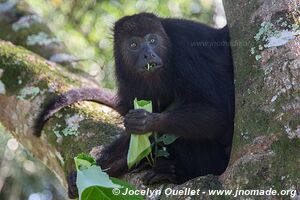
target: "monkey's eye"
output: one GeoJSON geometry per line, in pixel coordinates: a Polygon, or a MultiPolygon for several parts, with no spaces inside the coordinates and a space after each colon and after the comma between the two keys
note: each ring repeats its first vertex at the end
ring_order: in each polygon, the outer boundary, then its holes
{"type": "Polygon", "coordinates": [[[157,41],[153,38],[151,40],[150,38],[150,43],[153,44],[157,41]]]}
{"type": "Polygon", "coordinates": [[[130,44],[130,48],[134,48],[133,49],[137,47],[137,43],[135,42],[131,42],[130,44]]]}

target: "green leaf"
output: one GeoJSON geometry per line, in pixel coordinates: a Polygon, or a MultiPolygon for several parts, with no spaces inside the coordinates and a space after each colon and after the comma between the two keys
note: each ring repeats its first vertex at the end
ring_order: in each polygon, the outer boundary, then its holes
{"type": "Polygon", "coordinates": [[[109,178],[105,172],[102,172],[98,166],[93,165],[87,169],[77,172],[77,181],[76,183],[78,188],[79,194],[81,200],[100,200],[98,199],[105,200],[144,200],[143,196],[139,195],[121,195],[127,190],[137,190],[133,186],[126,182],[116,178],[109,178]],[[116,191],[115,190],[119,191],[118,196],[112,191],[116,191]]]}
{"type": "Polygon", "coordinates": [[[163,134],[162,136],[158,138],[157,143],[162,142],[165,144],[163,145],[168,145],[174,142],[179,136],[171,135],[167,134],[163,134]]]}
{"type": "Polygon", "coordinates": [[[152,103],[151,101],[143,100],[137,100],[135,97],[134,104],[134,109],[144,109],[149,112],[152,112],[152,103]]]}
{"type": "MultiPolygon", "coordinates": [[[[132,134],[130,139],[130,143],[127,158],[127,162],[129,169],[133,166],[138,163],[144,158],[151,153],[151,144],[149,138],[152,133],[145,133],[147,134],[140,135],[136,135],[132,134]]],[[[134,108],[137,109],[144,109],[149,112],[152,112],[152,102],[150,101],[142,100],[138,101],[136,98],[134,101],[134,108]]]]}
{"type": "Polygon", "coordinates": [[[95,159],[88,154],[84,153],[79,153],[81,154],[78,154],[76,158],[82,159],[88,161],[93,165],[96,165],[96,163],[95,159]]]}
{"type": "MultiPolygon", "coordinates": [[[[127,190],[136,190],[136,188],[130,184],[122,180],[115,178],[111,177],[112,182],[116,184],[122,185],[124,187],[120,188],[120,192],[121,194],[125,192],[127,190]]],[[[114,198],[112,199],[117,200],[144,200],[144,197],[141,195],[115,195],[113,196],[114,198]]]]}
{"type": "Polygon", "coordinates": [[[127,162],[129,169],[133,166],[138,163],[144,158],[151,153],[151,144],[149,139],[149,135],[151,135],[151,132],[150,134],[142,135],[131,135],[130,144],[127,157],[127,162]],[[144,137],[141,137],[142,136],[144,137]]]}
{"type": "Polygon", "coordinates": [[[170,153],[165,150],[158,150],[157,155],[155,156],[160,157],[169,157],[170,154],[168,154],[170,153]]]}
{"type": "MultiPolygon", "coordinates": [[[[86,189],[82,195],[81,198],[81,200],[144,200],[144,197],[140,195],[123,195],[126,191],[127,190],[136,190],[133,186],[121,180],[115,178],[111,178],[114,183],[125,186],[122,188],[118,188],[117,190],[119,193],[120,194],[115,194],[117,193],[113,192],[113,189],[100,187],[98,186],[94,186],[86,189]]],[[[115,192],[116,190],[116,189],[114,190],[115,192]]]]}
{"type": "Polygon", "coordinates": [[[79,154],[78,155],[78,156],[74,158],[75,163],[77,171],[79,170],[83,170],[88,168],[89,167],[93,165],[96,165],[96,162],[90,155],[83,153],[79,154]]]}
{"type": "Polygon", "coordinates": [[[77,171],[79,170],[83,170],[87,169],[91,166],[92,166],[90,162],[82,159],[76,158],[74,158],[75,163],[77,171]]]}
{"type": "Polygon", "coordinates": [[[75,157],[74,160],[76,165],[77,171],[77,177],[76,184],[78,189],[80,200],[97,200],[101,199],[106,200],[141,200],[144,198],[140,195],[121,195],[127,190],[137,190],[133,186],[126,182],[116,178],[110,178],[106,173],[102,171],[100,166],[95,165],[96,163],[94,159],[90,156],[86,154],[82,153],[75,157]],[[119,195],[115,195],[112,190],[117,190],[121,193],[119,195]]]}
{"type": "Polygon", "coordinates": [[[98,186],[92,186],[90,187],[85,189],[81,195],[80,199],[83,200],[96,200],[101,199],[106,200],[110,200],[109,196],[107,196],[103,190],[104,189],[98,186]]]}
{"type": "MultiPolygon", "coordinates": [[[[121,186],[113,183],[105,172],[103,172],[99,166],[94,165],[92,166],[91,166],[86,169],[77,171],[77,179],[76,183],[79,193],[80,199],[84,199],[80,197],[84,194],[89,194],[89,192],[94,192],[98,191],[92,188],[92,186],[100,186],[100,188],[121,188],[121,186]],[[87,193],[86,193],[85,189],[89,188],[87,193]]],[[[98,194],[102,196],[106,194],[98,194]]]]}

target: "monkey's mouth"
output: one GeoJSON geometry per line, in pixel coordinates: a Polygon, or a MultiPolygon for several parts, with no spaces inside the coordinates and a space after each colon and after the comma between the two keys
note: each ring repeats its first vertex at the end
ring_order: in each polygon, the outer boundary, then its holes
{"type": "Polygon", "coordinates": [[[162,65],[159,63],[153,62],[149,62],[145,65],[145,69],[148,71],[151,71],[155,69],[160,68],[162,65]]]}

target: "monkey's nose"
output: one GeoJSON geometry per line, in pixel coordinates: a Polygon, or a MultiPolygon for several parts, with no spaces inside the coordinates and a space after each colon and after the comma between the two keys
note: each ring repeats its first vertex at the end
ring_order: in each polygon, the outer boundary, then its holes
{"type": "Polygon", "coordinates": [[[152,53],[148,54],[144,54],[144,59],[147,60],[155,59],[156,57],[156,55],[152,53]]]}

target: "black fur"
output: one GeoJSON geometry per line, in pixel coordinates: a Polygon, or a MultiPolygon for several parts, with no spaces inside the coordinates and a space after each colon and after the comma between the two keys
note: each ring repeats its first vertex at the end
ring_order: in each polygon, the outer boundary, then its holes
{"type": "MultiPolygon", "coordinates": [[[[166,180],[178,183],[184,182],[195,177],[209,174],[220,175],[225,171],[229,160],[232,142],[234,114],[235,107],[234,96],[233,65],[229,43],[230,42],[228,28],[215,29],[202,24],[187,20],[167,18],[160,18],[148,12],[122,18],[116,22],[114,30],[114,52],[118,90],[115,109],[125,116],[125,128],[139,134],[144,131],[155,131],[165,134],[172,134],[180,136],[175,142],[167,146],[170,157],[157,162],[157,166],[152,171],[146,175],[145,183],[152,183],[166,180]],[[158,35],[159,47],[153,49],[163,62],[162,68],[152,73],[138,73],[134,67],[135,61],[123,43],[133,36],[137,36],[142,38],[149,33],[154,33],[158,35]],[[153,104],[153,114],[142,110],[136,110],[132,111],[134,98],[152,100],[153,104]],[[172,109],[168,108],[172,105],[172,109]]],[[[109,147],[104,152],[96,163],[112,169],[107,172],[112,176],[118,176],[128,170],[125,162],[128,148],[129,134],[124,134],[109,147]]]]}
{"type": "Polygon", "coordinates": [[[174,110],[163,112],[155,126],[155,131],[166,134],[174,134],[181,137],[167,147],[171,160],[175,161],[177,181],[182,182],[195,177],[208,174],[220,175],[226,169],[230,156],[234,119],[234,94],[233,69],[228,28],[216,29],[188,20],[159,18],[152,14],[144,13],[122,18],[116,23],[114,36],[115,40],[114,47],[116,66],[116,73],[118,84],[118,108],[124,116],[133,107],[132,103],[134,98],[151,100],[154,104],[154,112],[161,112],[174,102],[178,102],[174,110]],[[163,69],[154,76],[140,76],[136,73],[132,73],[130,65],[124,59],[127,52],[119,45],[133,34],[144,35],[152,32],[159,32],[165,40],[163,46],[168,49],[163,58],[164,63],[163,69]]]}

